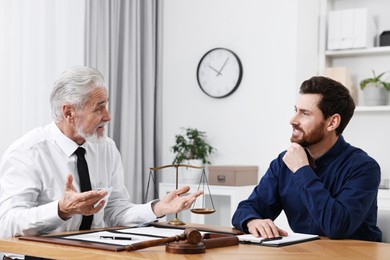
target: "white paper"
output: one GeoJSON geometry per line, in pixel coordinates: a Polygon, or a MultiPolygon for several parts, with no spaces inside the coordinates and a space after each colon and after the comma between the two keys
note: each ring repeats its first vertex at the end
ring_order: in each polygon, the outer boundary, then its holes
{"type": "Polygon", "coordinates": [[[144,236],[134,235],[120,234],[108,231],[97,231],[99,232],[84,233],[76,235],[72,235],[63,237],[64,239],[75,240],[81,240],[91,242],[95,242],[108,244],[121,245],[126,245],[135,243],[143,241],[150,240],[158,239],[159,238],[144,236]],[[121,240],[120,237],[131,238],[131,240],[121,240]],[[102,238],[105,237],[112,237],[112,239],[106,238],[102,238]]]}
{"type": "MultiPolygon", "coordinates": [[[[91,242],[95,242],[108,244],[121,245],[126,245],[149,240],[154,240],[166,237],[171,237],[183,234],[185,230],[179,229],[164,228],[148,227],[141,227],[137,228],[131,228],[121,229],[110,231],[101,231],[84,233],[75,235],[69,235],[62,238],[73,240],[81,240],[91,242]],[[119,238],[127,238],[126,240],[122,240],[119,238]],[[106,237],[112,237],[110,238],[104,238],[106,237]],[[131,240],[128,239],[131,238],[131,240]]],[[[200,232],[202,235],[207,232],[200,232]]]]}
{"type": "Polygon", "coordinates": [[[265,239],[262,237],[256,237],[251,234],[239,235],[237,236],[241,242],[246,242],[259,244],[268,245],[279,245],[292,243],[302,241],[313,239],[319,236],[317,235],[308,234],[296,233],[292,233],[287,236],[283,236],[282,238],[277,240],[263,241],[265,239]]]}

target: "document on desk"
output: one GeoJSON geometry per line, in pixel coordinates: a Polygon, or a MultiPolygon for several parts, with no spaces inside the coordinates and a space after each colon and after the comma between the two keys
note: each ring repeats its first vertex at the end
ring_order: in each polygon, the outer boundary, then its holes
{"type": "Polygon", "coordinates": [[[90,242],[97,243],[109,244],[118,245],[126,245],[143,241],[158,239],[159,238],[137,235],[123,234],[119,234],[115,232],[109,231],[98,231],[94,232],[91,232],[74,235],[65,236],[61,237],[62,239],[71,240],[90,242]]]}
{"type": "Polygon", "coordinates": [[[23,236],[19,237],[20,240],[24,240],[49,243],[54,244],[67,245],[106,250],[113,251],[125,251],[127,245],[149,240],[162,239],[160,238],[170,237],[183,234],[184,230],[180,229],[166,228],[158,228],[150,226],[148,227],[144,227],[117,229],[95,230],[79,233],[40,236],[23,236]]]}
{"type": "MultiPolygon", "coordinates": [[[[148,226],[150,227],[127,228],[114,230],[96,231],[78,234],[74,234],[67,236],[61,237],[64,239],[92,242],[97,243],[101,243],[119,245],[126,245],[135,243],[143,241],[152,240],[179,235],[183,234],[184,231],[179,229],[165,228],[158,228],[148,226]]],[[[202,235],[205,232],[201,232],[202,235]]]]}
{"type": "Polygon", "coordinates": [[[319,239],[318,235],[307,234],[297,233],[292,233],[287,236],[284,236],[275,238],[267,239],[260,237],[256,237],[251,234],[238,235],[237,237],[239,238],[240,243],[245,243],[261,245],[266,246],[272,246],[276,247],[280,246],[284,246],[298,243],[319,239]]]}

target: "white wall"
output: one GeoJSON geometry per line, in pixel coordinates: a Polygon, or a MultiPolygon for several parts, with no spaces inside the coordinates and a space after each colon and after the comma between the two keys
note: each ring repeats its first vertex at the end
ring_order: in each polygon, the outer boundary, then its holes
{"type": "MultiPolygon", "coordinates": [[[[163,36],[163,120],[162,145],[163,153],[162,160],[164,164],[170,164],[174,158],[170,148],[173,144],[175,135],[183,127],[195,127],[206,132],[210,142],[219,151],[211,158],[214,165],[259,165],[260,176],[265,172],[271,160],[288,147],[291,130],[289,120],[292,115],[297,90],[302,80],[317,74],[318,54],[317,47],[318,11],[318,1],[306,0],[282,0],[270,1],[248,0],[165,0],[163,4],[163,36]],[[214,99],[205,95],[198,86],[196,78],[196,69],[199,61],[206,51],[216,47],[225,47],[234,51],[241,59],[244,71],[241,85],[233,95],[222,99],[214,99]]],[[[174,175],[172,171],[163,173],[163,181],[174,181],[174,175]]]]}
{"type": "MultiPolygon", "coordinates": [[[[206,131],[211,143],[219,150],[212,159],[212,164],[246,164],[259,165],[261,175],[266,170],[270,161],[289,144],[291,129],[288,121],[292,113],[298,86],[306,78],[317,73],[317,55],[318,1],[308,0],[279,0],[275,1],[255,0],[164,0],[162,5],[163,9],[163,122],[162,142],[163,163],[171,163],[173,158],[170,148],[173,144],[174,136],[182,126],[191,126],[206,131]],[[244,76],[240,87],[233,95],[224,99],[212,99],[202,93],[196,82],[196,67],[204,52],[218,46],[230,48],[240,56],[244,67],[244,76]]],[[[59,73],[69,66],[83,64],[84,1],[74,0],[0,0],[0,108],[3,113],[0,140],[0,157],[10,143],[34,127],[42,125],[51,120],[48,99],[52,83],[59,73]]],[[[390,145],[387,134],[390,130],[389,113],[357,112],[344,133],[348,141],[368,151],[381,165],[384,176],[390,178],[390,162],[387,158],[387,149],[390,145]]],[[[164,180],[173,180],[173,174],[163,175],[164,180]]]]}
{"type": "Polygon", "coordinates": [[[3,111],[0,141],[0,157],[11,143],[25,133],[35,127],[44,125],[51,121],[49,102],[49,95],[52,88],[52,84],[59,74],[67,68],[74,65],[84,64],[84,22],[85,12],[84,1],[76,0],[36,0],[32,1],[26,0],[1,0],[0,7],[0,111],[3,111]]]}

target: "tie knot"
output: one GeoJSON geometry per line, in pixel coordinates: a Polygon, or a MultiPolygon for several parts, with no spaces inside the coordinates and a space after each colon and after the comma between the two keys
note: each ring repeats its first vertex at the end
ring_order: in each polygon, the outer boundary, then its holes
{"type": "Polygon", "coordinates": [[[78,158],[84,158],[84,156],[86,152],[86,150],[84,148],[80,147],[78,147],[74,153],[75,153],[78,158]]]}

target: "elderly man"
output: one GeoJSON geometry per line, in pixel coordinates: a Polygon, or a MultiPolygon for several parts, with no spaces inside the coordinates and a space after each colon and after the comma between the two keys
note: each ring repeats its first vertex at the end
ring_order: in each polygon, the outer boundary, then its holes
{"type": "Polygon", "coordinates": [[[124,174],[120,154],[112,140],[104,135],[105,128],[111,118],[107,109],[108,95],[101,72],[88,67],[73,67],[60,75],[53,88],[50,99],[54,121],[48,125],[33,130],[12,144],[3,156],[0,165],[0,237],[28,235],[37,235],[57,232],[113,226],[132,226],[150,222],[161,216],[187,209],[201,193],[200,191],[184,196],[179,196],[190,191],[188,186],[172,192],[160,200],[156,200],[145,204],[133,204],[123,183],[124,174]]]}

